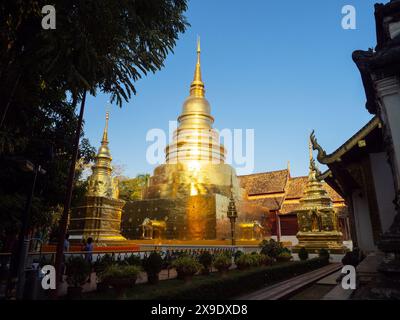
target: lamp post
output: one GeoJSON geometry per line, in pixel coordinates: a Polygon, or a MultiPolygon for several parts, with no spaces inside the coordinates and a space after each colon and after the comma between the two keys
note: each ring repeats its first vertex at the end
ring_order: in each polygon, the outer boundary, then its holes
{"type": "Polygon", "coordinates": [[[231,242],[232,246],[235,246],[236,244],[235,233],[235,226],[236,220],[238,216],[236,208],[235,202],[232,191],[231,189],[231,193],[230,200],[227,213],[227,217],[229,218],[231,226],[231,242]]]}

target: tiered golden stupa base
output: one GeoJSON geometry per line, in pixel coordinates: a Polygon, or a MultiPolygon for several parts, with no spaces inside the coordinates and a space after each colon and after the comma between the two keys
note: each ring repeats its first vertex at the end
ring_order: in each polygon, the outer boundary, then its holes
{"type": "Polygon", "coordinates": [[[90,237],[95,241],[97,245],[114,245],[126,241],[126,238],[121,235],[121,214],[125,201],[108,197],[86,196],[85,203],[81,206],[74,208],[72,212],[69,229],[71,243],[81,244],[82,242],[90,237]]]}
{"type": "Polygon", "coordinates": [[[296,253],[303,247],[310,253],[318,253],[322,249],[326,249],[331,253],[335,253],[339,254],[347,252],[349,250],[343,245],[342,238],[342,233],[334,231],[332,232],[299,232],[297,235],[299,242],[297,246],[292,251],[296,253]]]}

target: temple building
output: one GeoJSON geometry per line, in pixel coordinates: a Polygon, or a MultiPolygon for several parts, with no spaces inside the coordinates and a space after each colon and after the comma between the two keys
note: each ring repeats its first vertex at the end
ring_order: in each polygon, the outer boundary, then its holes
{"type": "MultiPolygon", "coordinates": [[[[239,176],[240,184],[245,191],[247,203],[253,204],[254,206],[264,208],[267,214],[271,237],[274,239],[282,242],[289,246],[294,246],[298,244],[297,234],[299,230],[297,218],[297,213],[302,207],[301,200],[307,188],[308,180],[308,176],[292,177],[290,171],[290,164],[286,169],[275,171],[252,174],[251,175],[239,176]]],[[[344,241],[350,241],[350,228],[348,214],[348,209],[344,200],[332,187],[323,182],[322,187],[332,201],[332,205],[338,220],[338,227],[343,236],[344,241]]]]}
{"type": "Polygon", "coordinates": [[[377,42],[376,48],[366,51],[358,50],[353,53],[353,59],[359,69],[366,96],[366,108],[374,117],[335,151],[328,155],[313,135],[313,148],[318,151],[318,161],[328,166],[329,170],[319,175],[333,188],[344,197],[349,204],[352,236],[355,246],[361,250],[366,257],[357,266],[357,289],[352,294],[353,299],[400,299],[400,140],[400,0],[391,0],[388,4],[375,4],[375,15],[377,42]]]}
{"type": "Polygon", "coordinates": [[[108,125],[109,115],[107,112],[106,117],[106,122],[100,147],[95,159],[95,163],[92,168],[92,174],[88,180],[88,189],[84,203],[80,206],[72,209],[72,211],[69,228],[70,240],[74,242],[81,242],[91,236],[98,245],[116,244],[127,240],[122,236],[120,231],[122,210],[125,204],[125,201],[118,199],[118,181],[112,177],[112,168],[111,164],[112,160],[111,154],[108,145],[108,125]]]}
{"type": "MultiPolygon", "coordinates": [[[[197,50],[197,62],[195,67],[194,78],[191,84],[189,97],[184,102],[181,113],[178,118],[178,127],[174,133],[172,143],[166,147],[166,163],[155,168],[154,173],[150,178],[148,186],[144,189],[142,199],[138,201],[128,202],[124,210],[122,232],[127,238],[160,241],[205,241],[226,240],[230,239],[230,223],[227,216],[227,212],[231,190],[239,208],[243,197],[243,191],[239,185],[234,168],[225,163],[225,147],[219,143],[218,133],[213,128],[214,119],[211,114],[211,107],[205,96],[205,87],[202,79],[200,59],[200,41],[198,41],[197,50]]],[[[237,221],[238,235],[258,241],[264,238],[266,228],[262,226],[266,216],[263,207],[258,210],[250,205],[240,209],[237,221]]]]}

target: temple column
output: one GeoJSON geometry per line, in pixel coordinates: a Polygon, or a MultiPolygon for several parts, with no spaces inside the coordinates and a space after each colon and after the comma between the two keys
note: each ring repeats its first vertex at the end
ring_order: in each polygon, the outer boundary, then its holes
{"type": "Polygon", "coordinates": [[[389,150],[388,151],[392,165],[393,172],[396,184],[396,189],[398,189],[400,178],[400,125],[399,127],[400,119],[400,82],[398,77],[389,77],[375,82],[377,94],[379,98],[380,111],[380,115],[385,127],[385,139],[389,140],[386,144],[389,150]]]}
{"type": "Polygon", "coordinates": [[[395,259],[388,263],[384,263],[380,266],[380,270],[385,272],[385,274],[393,274],[396,278],[400,273],[400,125],[400,85],[399,78],[395,76],[391,76],[375,81],[375,88],[378,99],[379,108],[378,112],[383,122],[384,128],[384,134],[385,148],[388,154],[388,159],[392,169],[396,193],[394,203],[397,213],[391,226],[388,231],[383,234],[379,242],[378,246],[384,253],[394,253],[395,259]]]}

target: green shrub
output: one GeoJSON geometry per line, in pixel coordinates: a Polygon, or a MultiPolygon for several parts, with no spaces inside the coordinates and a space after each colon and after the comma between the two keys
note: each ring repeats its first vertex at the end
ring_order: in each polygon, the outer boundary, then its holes
{"type": "Polygon", "coordinates": [[[201,268],[201,264],[195,259],[189,256],[182,256],[173,261],[172,265],[176,270],[178,274],[178,278],[180,279],[184,279],[186,277],[190,277],[196,274],[201,268]]]}
{"type": "Polygon", "coordinates": [[[355,267],[364,259],[363,253],[357,248],[354,248],[353,251],[349,252],[348,251],[342,259],[342,264],[345,265],[351,265],[355,267]]]}
{"type": "Polygon", "coordinates": [[[235,252],[234,255],[234,260],[236,264],[237,259],[244,254],[244,252],[240,250],[239,250],[235,252]]]}
{"type": "Polygon", "coordinates": [[[148,281],[150,284],[154,284],[158,282],[158,276],[161,271],[163,266],[163,262],[162,258],[159,253],[155,252],[152,252],[149,256],[143,260],[143,267],[148,277],[148,281]]]}
{"type": "Polygon", "coordinates": [[[109,254],[106,254],[95,261],[93,268],[94,266],[94,271],[95,271],[97,275],[99,275],[108,267],[114,264],[115,262],[113,257],[109,254]]]}
{"type": "Polygon", "coordinates": [[[81,287],[88,279],[90,275],[91,268],[90,263],[80,256],[72,256],[67,260],[66,267],[67,282],[70,286],[77,287],[81,287]]]}
{"type": "Polygon", "coordinates": [[[276,261],[282,262],[286,262],[291,260],[292,258],[292,256],[290,252],[284,251],[282,252],[278,255],[276,259],[278,260],[276,261]]]}
{"type": "Polygon", "coordinates": [[[329,251],[323,248],[319,250],[319,257],[325,259],[329,260],[330,256],[330,255],[329,251]]]}
{"type": "Polygon", "coordinates": [[[225,254],[224,253],[220,254],[222,253],[218,254],[214,257],[213,266],[220,272],[227,272],[232,264],[232,259],[225,254]]]}
{"type": "Polygon", "coordinates": [[[205,251],[201,253],[198,258],[199,263],[202,265],[202,273],[205,274],[209,274],[210,270],[211,265],[212,267],[213,258],[212,254],[210,252],[206,251],[205,251]]]}
{"type": "Polygon", "coordinates": [[[114,280],[129,279],[136,279],[142,269],[138,266],[130,265],[126,265],[122,266],[114,264],[108,267],[102,272],[101,276],[101,280],[107,282],[114,280]]]}
{"type": "MultiPolygon", "coordinates": [[[[320,258],[316,258],[305,261],[298,261],[266,267],[262,267],[229,273],[226,277],[218,277],[210,276],[206,278],[195,281],[189,286],[178,286],[174,285],[164,289],[160,289],[157,293],[151,295],[151,299],[158,300],[203,300],[207,299],[211,300],[230,299],[242,294],[263,288],[267,285],[273,284],[300,274],[314,270],[327,265],[328,261],[320,258]]],[[[134,298],[143,299],[149,299],[149,297],[144,297],[139,294],[134,298]]]]}
{"type": "Polygon", "coordinates": [[[255,267],[260,265],[261,263],[261,256],[257,253],[255,254],[244,254],[239,257],[235,263],[236,263],[237,267],[239,270],[243,270],[247,269],[251,267],[255,267]]]}
{"type": "Polygon", "coordinates": [[[261,258],[262,260],[261,254],[260,254],[256,252],[252,252],[250,256],[251,258],[252,263],[251,266],[253,267],[257,267],[261,265],[262,265],[262,263],[261,258]]]}
{"type": "Polygon", "coordinates": [[[298,253],[299,258],[302,262],[303,261],[307,260],[309,255],[307,249],[305,247],[301,247],[298,253]]]}
{"type": "Polygon", "coordinates": [[[266,266],[272,265],[274,261],[274,259],[270,257],[269,256],[264,254],[260,254],[260,264],[266,266]]]}
{"type": "Polygon", "coordinates": [[[260,244],[261,250],[261,254],[267,255],[268,256],[274,259],[276,259],[281,252],[285,249],[280,242],[276,242],[275,240],[271,239],[269,241],[267,240],[263,240],[260,244]]]}
{"type": "Polygon", "coordinates": [[[140,256],[133,254],[124,260],[125,262],[125,264],[132,266],[142,266],[142,261],[140,257],[140,256]]]}

